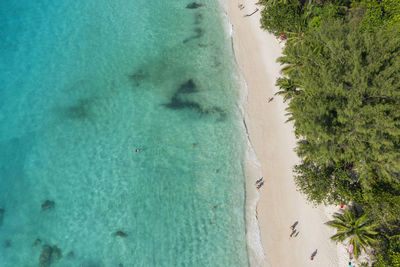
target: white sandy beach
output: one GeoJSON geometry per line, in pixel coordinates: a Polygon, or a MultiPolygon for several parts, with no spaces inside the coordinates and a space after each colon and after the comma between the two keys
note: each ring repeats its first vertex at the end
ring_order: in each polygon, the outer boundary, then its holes
{"type": "MultiPolygon", "coordinates": [[[[261,248],[257,249],[257,245],[249,244],[249,252],[252,266],[292,267],[301,266],[343,266],[346,262],[346,257],[336,244],[330,241],[329,237],[334,234],[334,230],[323,224],[328,220],[326,207],[314,207],[306,201],[304,196],[297,192],[293,179],[292,168],[299,160],[294,150],[296,143],[292,123],[285,123],[285,105],[281,97],[273,96],[277,89],[274,85],[281,66],[275,61],[281,54],[281,46],[274,36],[260,29],[260,11],[249,17],[243,17],[261,6],[255,6],[256,0],[248,0],[244,1],[230,0],[227,9],[228,15],[233,27],[233,41],[235,53],[239,68],[248,85],[248,95],[245,120],[250,140],[261,166],[258,171],[251,165],[247,171],[247,203],[254,202],[258,196],[254,184],[256,177],[261,174],[264,178],[264,186],[259,190],[260,194],[257,206],[257,216],[260,229],[261,240],[265,255],[264,261],[261,248]],[[298,220],[297,231],[299,232],[297,237],[289,238],[291,232],[290,226],[298,220]],[[313,261],[309,259],[314,250],[318,251],[313,261]],[[274,97],[273,101],[268,104],[267,97],[274,97]],[[241,3],[246,7],[241,10],[237,7],[241,3]]],[[[248,238],[252,242],[256,242],[257,236],[248,238]]]]}

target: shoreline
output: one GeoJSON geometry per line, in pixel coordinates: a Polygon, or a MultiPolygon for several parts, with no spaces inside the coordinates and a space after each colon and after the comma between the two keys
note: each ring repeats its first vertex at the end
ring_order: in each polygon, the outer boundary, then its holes
{"type": "Polygon", "coordinates": [[[245,3],[237,1],[228,1],[224,6],[233,29],[232,36],[232,42],[235,59],[239,74],[243,80],[242,84],[243,102],[243,118],[247,136],[248,147],[246,153],[245,171],[246,181],[246,236],[250,266],[310,266],[317,264],[321,266],[338,266],[346,262],[342,249],[334,243],[330,241],[329,237],[334,234],[334,230],[323,224],[329,220],[329,215],[336,211],[334,207],[313,207],[296,189],[293,179],[292,168],[299,160],[294,150],[296,142],[292,123],[286,123],[285,110],[286,106],[281,96],[273,96],[276,91],[275,82],[280,75],[281,66],[275,61],[281,54],[282,47],[274,36],[260,28],[260,12],[262,8],[256,5],[257,0],[249,0],[245,3]],[[300,233],[294,238],[288,238],[290,234],[290,225],[298,221],[297,229],[300,233]],[[264,176],[264,185],[259,191],[254,187],[255,179],[264,176]],[[318,253],[312,262],[309,257],[316,249],[318,253]],[[260,10],[251,16],[244,17],[244,15],[253,13],[256,8],[260,10]],[[267,97],[272,97],[275,99],[268,104],[267,97]],[[245,4],[243,9],[238,8],[238,4],[245,4]]]}

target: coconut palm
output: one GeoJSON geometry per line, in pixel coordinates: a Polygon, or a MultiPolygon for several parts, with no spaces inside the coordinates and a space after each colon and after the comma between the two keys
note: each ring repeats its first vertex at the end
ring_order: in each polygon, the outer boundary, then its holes
{"type": "Polygon", "coordinates": [[[289,55],[284,55],[278,58],[277,61],[279,63],[282,65],[284,65],[282,69],[281,68],[281,73],[288,76],[295,71],[296,71],[296,69],[303,66],[303,64],[299,58],[291,54],[289,55]]]}
{"type": "Polygon", "coordinates": [[[279,95],[283,95],[285,101],[292,98],[292,97],[300,92],[298,88],[302,86],[292,80],[285,77],[282,77],[277,79],[276,86],[277,86],[281,89],[275,94],[279,95]]]}
{"type": "Polygon", "coordinates": [[[361,213],[353,206],[341,213],[335,213],[333,216],[334,220],[325,223],[326,224],[337,229],[337,233],[330,238],[338,243],[338,241],[342,242],[348,239],[350,239],[349,243],[353,245],[354,254],[357,259],[360,254],[361,250],[366,250],[366,248],[370,246],[377,241],[376,235],[379,233],[374,230],[377,226],[376,224],[371,222],[369,218],[367,213],[361,213]]]}

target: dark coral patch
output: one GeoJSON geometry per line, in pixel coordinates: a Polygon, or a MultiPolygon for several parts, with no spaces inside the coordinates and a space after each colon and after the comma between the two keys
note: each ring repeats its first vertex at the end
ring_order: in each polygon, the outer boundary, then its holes
{"type": "Polygon", "coordinates": [[[182,84],[181,85],[178,90],[176,94],[185,94],[198,92],[197,88],[193,80],[191,79],[188,80],[188,81],[182,84]]]}
{"type": "Polygon", "coordinates": [[[4,249],[5,248],[7,248],[11,247],[12,243],[10,239],[6,239],[3,244],[4,249]]]}
{"type": "Polygon", "coordinates": [[[119,237],[123,237],[123,238],[128,236],[128,234],[122,231],[118,231],[114,234],[119,237]]]}
{"type": "Polygon", "coordinates": [[[37,238],[34,242],[32,246],[36,246],[40,244],[42,243],[40,242],[42,242],[40,238],[37,238]]]}
{"type": "Polygon", "coordinates": [[[72,119],[78,120],[87,119],[90,115],[89,107],[90,103],[90,100],[86,99],[79,99],[76,104],[65,108],[64,110],[64,114],[67,118],[72,119]]]}
{"type": "Polygon", "coordinates": [[[52,247],[46,244],[42,246],[42,250],[39,259],[39,266],[44,267],[48,267],[53,263],[58,260],[61,259],[62,255],[62,251],[56,246],[54,246],[52,247]]]}
{"type": "Polygon", "coordinates": [[[191,3],[186,6],[186,8],[191,9],[196,9],[203,6],[204,5],[194,2],[191,3]]]}
{"type": "Polygon", "coordinates": [[[186,43],[192,40],[200,38],[204,35],[204,30],[200,28],[195,28],[194,30],[195,34],[189,37],[184,40],[183,39],[183,43],[186,43]]]}
{"type": "Polygon", "coordinates": [[[215,107],[207,109],[204,108],[199,104],[193,101],[187,100],[182,98],[182,95],[194,93],[199,92],[196,85],[193,80],[194,79],[190,79],[182,84],[174,94],[171,99],[169,103],[163,105],[167,106],[166,107],[174,110],[189,109],[193,110],[201,114],[206,114],[204,115],[213,114],[219,116],[219,120],[223,120],[226,115],[224,111],[218,107],[215,107]]]}
{"type": "Polygon", "coordinates": [[[196,110],[200,112],[202,112],[201,106],[197,103],[190,101],[181,100],[178,96],[174,96],[169,103],[165,104],[165,106],[171,109],[178,110],[187,108],[196,110]]]}
{"type": "Polygon", "coordinates": [[[177,91],[176,91],[172,97],[170,102],[164,105],[167,107],[171,109],[175,109],[175,110],[188,108],[198,110],[196,111],[201,111],[201,106],[193,101],[183,100],[181,97],[182,94],[187,94],[194,93],[198,91],[196,85],[192,79],[189,79],[189,80],[182,84],[180,86],[177,91]]]}
{"type": "Polygon", "coordinates": [[[2,208],[0,208],[0,227],[3,223],[4,216],[5,210],[2,208]]]}
{"type": "Polygon", "coordinates": [[[50,200],[46,200],[43,204],[42,202],[41,209],[42,211],[49,210],[53,209],[55,206],[55,202],[50,200]]]}
{"type": "Polygon", "coordinates": [[[146,75],[144,71],[143,70],[139,70],[135,72],[130,75],[129,74],[129,79],[133,82],[135,86],[139,86],[144,80],[146,77],[146,75]]]}
{"type": "Polygon", "coordinates": [[[81,98],[71,105],[67,106],[55,107],[55,111],[59,113],[62,118],[63,119],[76,120],[80,120],[82,121],[90,119],[93,115],[91,111],[91,108],[94,101],[94,99],[88,98],[81,98]]]}

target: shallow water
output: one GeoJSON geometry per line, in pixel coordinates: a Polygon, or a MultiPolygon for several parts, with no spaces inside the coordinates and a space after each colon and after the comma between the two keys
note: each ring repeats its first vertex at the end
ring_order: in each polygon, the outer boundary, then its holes
{"type": "Polygon", "coordinates": [[[224,22],[218,4],[211,1],[198,1],[204,5],[196,9],[186,9],[187,1],[109,1],[101,0],[71,1],[19,1],[3,0],[0,4],[0,93],[0,207],[5,210],[0,228],[0,266],[38,266],[43,245],[57,246],[63,253],[59,260],[53,253],[52,266],[185,266],[244,266],[248,264],[245,236],[243,155],[245,142],[238,106],[238,86],[236,81],[229,34],[222,26],[224,22]],[[54,207],[41,211],[41,205],[47,200],[55,201],[54,207]],[[127,233],[126,237],[115,236],[116,231],[127,233]]]}

